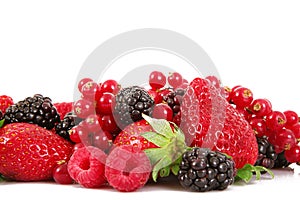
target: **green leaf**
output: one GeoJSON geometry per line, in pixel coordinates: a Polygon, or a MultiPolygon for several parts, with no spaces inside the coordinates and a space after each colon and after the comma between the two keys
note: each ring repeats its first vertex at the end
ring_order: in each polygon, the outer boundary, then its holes
{"type": "Polygon", "coordinates": [[[177,164],[175,164],[171,166],[171,172],[176,176],[177,176],[180,169],[179,165],[177,164]]]}
{"type": "Polygon", "coordinates": [[[145,149],[144,151],[149,159],[151,163],[151,165],[153,165],[157,163],[165,154],[166,150],[166,148],[151,148],[149,149],[145,149]]]}
{"type": "Polygon", "coordinates": [[[148,122],[157,133],[162,135],[169,139],[173,137],[174,137],[173,131],[172,130],[170,126],[170,123],[166,120],[162,119],[158,119],[152,118],[144,114],[142,114],[143,118],[148,122]]]}
{"type": "Polygon", "coordinates": [[[160,147],[162,147],[166,145],[170,140],[165,137],[162,135],[158,134],[155,132],[145,132],[140,135],[149,141],[160,147]]]}
{"type": "Polygon", "coordinates": [[[4,177],[0,174],[0,182],[1,182],[5,181],[4,177]]]}
{"type": "Polygon", "coordinates": [[[260,172],[264,172],[264,171],[268,173],[270,175],[271,175],[272,180],[274,177],[274,173],[269,169],[262,166],[256,166],[256,169],[260,171],[260,172]]]}
{"type": "Polygon", "coordinates": [[[159,161],[155,166],[154,166],[152,174],[152,177],[155,182],[157,181],[158,174],[161,169],[166,167],[170,165],[171,163],[172,165],[172,163],[171,159],[167,156],[165,156],[160,160],[159,161]]]}
{"type": "Polygon", "coordinates": [[[5,119],[1,119],[3,120],[0,120],[0,127],[1,129],[4,123],[5,119]]]}
{"type": "Polygon", "coordinates": [[[235,178],[235,181],[243,180],[244,182],[249,183],[251,180],[253,176],[253,173],[256,177],[256,180],[260,180],[261,178],[261,172],[265,171],[269,174],[270,174],[272,178],[274,178],[274,174],[271,170],[261,166],[255,166],[248,164],[246,164],[243,168],[239,169],[238,168],[237,174],[235,178]]]}
{"type": "Polygon", "coordinates": [[[160,177],[166,177],[170,175],[170,167],[168,166],[165,167],[159,170],[160,177]]]}

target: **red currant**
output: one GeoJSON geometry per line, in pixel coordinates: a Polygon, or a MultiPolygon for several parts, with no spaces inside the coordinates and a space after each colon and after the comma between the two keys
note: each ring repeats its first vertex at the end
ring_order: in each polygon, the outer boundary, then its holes
{"type": "Polygon", "coordinates": [[[73,147],[73,152],[79,150],[77,149],[81,148],[86,146],[82,143],[76,143],[73,147]]]}
{"type": "Polygon", "coordinates": [[[292,126],[288,128],[292,131],[293,131],[294,135],[295,135],[297,142],[300,142],[300,123],[297,123],[292,126]]]}
{"type": "Polygon", "coordinates": [[[266,129],[266,124],[264,120],[262,119],[254,118],[250,120],[249,119],[249,123],[254,131],[254,132],[256,135],[256,137],[261,137],[265,136],[267,128],[266,129]]]}
{"type": "Polygon", "coordinates": [[[87,99],[91,101],[98,100],[100,96],[100,90],[99,86],[96,82],[92,81],[90,81],[88,82],[83,85],[81,93],[82,93],[83,97],[83,98],[87,99]]]}
{"type": "Polygon", "coordinates": [[[82,135],[85,130],[82,126],[78,125],[73,127],[72,128],[69,132],[70,138],[72,142],[76,143],[80,143],[81,141],[80,135],[82,135]]]}
{"type": "Polygon", "coordinates": [[[99,119],[98,115],[94,114],[91,114],[93,115],[89,115],[82,123],[79,124],[83,126],[84,126],[85,130],[89,132],[96,132],[101,130],[100,123],[99,124],[99,119]]]}
{"type": "Polygon", "coordinates": [[[95,133],[91,136],[91,140],[92,146],[94,146],[104,151],[108,151],[112,144],[112,135],[107,131],[102,131],[102,130],[100,131],[95,133]]]}
{"type": "Polygon", "coordinates": [[[159,91],[156,91],[152,89],[148,90],[148,93],[153,100],[154,100],[155,104],[157,104],[161,103],[163,99],[161,95],[159,95],[159,91]]]}
{"type": "Polygon", "coordinates": [[[288,150],[295,146],[296,144],[296,139],[293,132],[291,130],[287,129],[281,129],[281,130],[275,133],[275,141],[274,146],[279,150],[288,150]]]}
{"type": "Polygon", "coordinates": [[[121,87],[116,80],[115,80],[110,79],[105,81],[101,84],[101,88],[100,89],[102,93],[106,93],[105,92],[114,94],[115,96],[118,93],[121,87]]]}
{"type": "Polygon", "coordinates": [[[285,151],[284,154],[285,157],[288,162],[293,163],[299,163],[300,161],[300,146],[296,145],[290,149],[285,151]]]}
{"type": "Polygon", "coordinates": [[[294,124],[298,123],[299,118],[298,117],[297,113],[293,111],[289,110],[287,111],[285,111],[284,114],[286,117],[287,122],[286,120],[286,126],[289,127],[293,126],[294,124]]]}
{"type": "Polygon", "coordinates": [[[111,115],[104,115],[102,116],[101,116],[99,120],[101,127],[103,131],[114,132],[117,128],[118,130],[118,128],[113,116],[111,115]]]}
{"type": "Polygon", "coordinates": [[[53,179],[54,179],[56,183],[63,184],[71,184],[73,183],[73,179],[70,176],[68,172],[67,165],[67,164],[64,160],[63,164],[57,164],[59,165],[55,167],[53,173],[53,179]]]}
{"type": "Polygon", "coordinates": [[[221,83],[219,79],[215,76],[211,75],[212,76],[207,76],[206,79],[208,79],[215,88],[220,88],[220,83],[221,83]]]}
{"type": "Polygon", "coordinates": [[[153,109],[152,116],[153,118],[162,119],[166,119],[168,121],[172,121],[173,117],[173,111],[167,104],[161,103],[160,104],[156,104],[153,109]]]}
{"type": "Polygon", "coordinates": [[[281,112],[278,111],[274,111],[270,113],[266,116],[266,122],[267,128],[273,131],[278,131],[280,130],[284,127],[286,123],[286,119],[285,115],[281,112]]]}
{"type": "Polygon", "coordinates": [[[183,83],[183,79],[181,74],[177,72],[172,72],[174,73],[170,73],[170,75],[168,77],[168,81],[169,85],[173,87],[173,88],[177,88],[179,86],[183,83]]]}
{"type": "Polygon", "coordinates": [[[249,109],[258,117],[263,117],[267,115],[272,112],[272,106],[269,100],[265,99],[255,99],[251,104],[249,109]]]}
{"type": "Polygon", "coordinates": [[[165,86],[166,82],[166,76],[161,72],[158,71],[154,71],[150,73],[149,78],[149,84],[153,90],[157,90],[165,86]]]}
{"type": "Polygon", "coordinates": [[[76,115],[80,118],[85,118],[89,115],[94,113],[95,112],[95,108],[92,102],[86,99],[81,99],[77,101],[74,104],[74,111],[76,115]]]}
{"type": "Polygon", "coordinates": [[[245,108],[249,106],[253,100],[253,94],[250,89],[244,87],[241,87],[237,88],[230,93],[230,98],[232,103],[234,103],[237,107],[241,108],[245,108]]]}
{"type": "Polygon", "coordinates": [[[84,86],[87,82],[94,81],[90,78],[84,78],[80,80],[78,84],[78,89],[81,93],[82,91],[83,84],[84,86]]]}
{"type": "Polygon", "coordinates": [[[172,121],[179,127],[180,127],[181,121],[181,112],[179,112],[174,116],[172,121]]]}
{"type": "Polygon", "coordinates": [[[98,114],[104,115],[111,114],[114,106],[115,104],[115,97],[112,93],[108,93],[107,92],[103,93],[99,100],[98,102],[97,100],[96,110],[98,114]]]}

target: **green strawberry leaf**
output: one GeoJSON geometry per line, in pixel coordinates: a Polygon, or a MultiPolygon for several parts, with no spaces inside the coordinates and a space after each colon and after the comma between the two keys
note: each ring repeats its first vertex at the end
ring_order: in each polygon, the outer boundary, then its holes
{"type": "Polygon", "coordinates": [[[0,173],[0,182],[6,181],[5,180],[5,179],[0,173]]]}
{"type": "Polygon", "coordinates": [[[145,132],[140,135],[149,141],[153,143],[159,147],[162,147],[166,145],[169,141],[169,139],[155,132],[145,132]]]}
{"type": "Polygon", "coordinates": [[[3,120],[0,120],[0,127],[1,129],[4,124],[5,119],[1,119],[3,120]]]}
{"type": "Polygon", "coordinates": [[[145,149],[144,151],[148,157],[151,163],[151,165],[155,165],[161,158],[162,160],[162,156],[164,156],[166,151],[166,148],[151,148],[149,149],[145,149]]]}
{"type": "Polygon", "coordinates": [[[142,114],[142,116],[151,126],[157,133],[162,135],[169,139],[173,137],[173,132],[171,126],[170,128],[170,123],[166,120],[162,119],[158,119],[152,118],[144,114],[142,114]]]}
{"type": "Polygon", "coordinates": [[[163,158],[159,160],[159,162],[154,166],[152,174],[152,177],[155,182],[157,181],[159,171],[164,168],[170,166],[168,165],[172,164],[172,162],[171,158],[170,158],[166,155],[164,156],[163,157],[163,158]]]}
{"type": "Polygon", "coordinates": [[[266,172],[271,175],[272,178],[274,178],[274,174],[271,170],[261,166],[254,166],[249,164],[245,164],[243,168],[237,170],[237,174],[235,178],[235,181],[243,180],[244,182],[249,183],[252,179],[254,174],[256,176],[256,180],[260,180],[261,176],[261,172],[267,171],[266,172]]]}

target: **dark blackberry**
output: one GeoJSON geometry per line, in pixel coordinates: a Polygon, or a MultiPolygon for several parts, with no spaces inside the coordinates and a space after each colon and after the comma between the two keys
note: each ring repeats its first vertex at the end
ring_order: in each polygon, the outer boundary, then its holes
{"type": "Polygon", "coordinates": [[[279,153],[276,160],[275,159],[275,163],[274,168],[283,168],[288,167],[291,163],[288,162],[285,157],[284,152],[284,151],[280,153],[279,153]]]}
{"type": "Polygon", "coordinates": [[[179,89],[174,89],[176,90],[169,93],[165,96],[163,96],[163,101],[168,104],[173,111],[173,116],[176,116],[180,111],[180,107],[182,100],[184,93],[185,95],[185,90],[181,88],[177,88],[179,89]]]}
{"type": "Polygon", "coordinates": [[[273,168],[275,164],[275,160],[277,159],[277,155],[275,151],[274,146],[270,143],[266,137],[262,137],[264,138],[255,138],[257,139],[258,147],[258,156],[255,165],[258,166],[262,166],[269,169],[273,168]]]}
{"type": "Polygon", "coordinates": [[[0,120],[2,120],[3,116],[3,114],[1,110],[0,111],[0,120]]]}
{"type": "Polygon", "coordinates": [[[32,97],[28,97],[23,100],[16,103],[7,108],[7,110],[4,117],[5,117],[5,124],[7,124],[17,122],[24,122],[36,124],[40,126],[49,130],[53,128],[54,128],[55,124],[59,122],[60,121],[60,117],[55,107],[53,106],[52,101],[49,97],[44,97],[39,94],[37,94],[32,97]]]}
{"type": "Polygon", "coordinates": [[[147,92],[146,90],[140,87],[136,86],[131,86],[133,87],[129,87],[121,89],[116,96],[116,103],[114,111],[115,118],[117,118],[117,122],[121,122],[123,126],[124,125],[127,125],[133,122],[138,121],[142,119],[142,113],[147,114],[145,115],[150,115],[152,108],[154,104],[154,101],[147,92]]]}
{"type": "Polygon", "coordinates": [[[225,155],[219,152],[212,151],[204,148],[195,147],[191,150],[186,152],[182,155],[182,159],[181,163],[179,167],[180,169],[178,173],[178,179],[181,185],[185,188],[192,191],[203,192],[213,190],[223,190],[225,189],[234,182],[235,169],[235,165],[233,161],[225,155]]]}
{"type": "Polygon", "coordinates": [[[71,112],[66,114],[62,121],[61,121],[55,125],[55,132],[59,135],[67,140],[71,141],[70,139],[69,130],[76,125],[78,125],[82,120],[82,119],[77,117],[74,113],[71,112]]]}

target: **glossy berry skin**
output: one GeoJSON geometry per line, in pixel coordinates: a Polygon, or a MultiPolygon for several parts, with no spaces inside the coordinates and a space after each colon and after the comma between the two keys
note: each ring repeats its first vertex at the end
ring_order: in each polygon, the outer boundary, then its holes
{"type": "Polygon", "coordinates": [[[101,84],[100,91],[103,93],[111,93],[115,95],[118,93],[121,87],[116,80],[114,80],[110,79],[105,81],[101,84]]]}
{"type": "Polygon", "coordinates": [[[293,126],[294,124],[298,123],[299,119],[298,114],[296,112],[289,110],[284,112],[283,112],[286,118],[286,126],[289,127],[293,126]]]}
{"type": "Polygon", "coordinates": [[[52,178],[53,171],[58,161],[65,160],[69,160],[72,153],[73,145],[69,142],[53,132],[34,124],[24,123],[14,123],[3,126],[0,130],[0,174],[12,180],[21,181],[38,181],[51,180],[52,178]]]}
{"type": "Polygon", "coordinates": [[[117,130],[118,128],[118,127],[114,119],[113,115],[102,115],[104,116],[100,116],[99,121],[101,127],[103,131],[113,132],[117,130]]]}
{"type": "Polygon", "coordinates": [[[170,86],[174,87],[172,88],[177,88],[179,86],[183,83],[183,79],[181,74],[177,72],[172,72],[174,73],[170,73],[167,79],[170,86]]]}
{"type": "Polygon", "coordinates": [[[160,104],[156,104],[153,109],[152,113],[152,117],[158,119],[166,119],[168,121],[172,121],[173,117],[173,111],[167,104],[161,103],[160,104]]]}
{"type": "Polygon", "coordinates": [[[267,128],[271,130],[271,131],[275,131],[275,132],[280,130],[284,127],[286,123],[286,119],[285,115],[281,112],[277,111],[273,111],[267,115],[266,118],[266,124],[267,128]]]}
{"type": "Polygon", "coordinates": [[[74,103],[74,113],[80,118],[85,118],[91,114],[95,113],[95,107],[92,102],[86,99],[81,99],[79,100],[74,103]]]}
{"type": "Polygon", "coordinates": [[[60,164],[55,167],[53,173],[53,178],[56,183],[63,184],[71,184],[73,183],[73,179],[70,176],[68,172],[68,168],[67,163],[62,163],[64,164],[60,164]]]}
{"type": "Polygon", "coordinates": [[[63,120],[66,114],[70,113],[71,111],[72,113],[73,107],[73,102],[62,102],[58,103],[55,103],[53,104],[56,108],[57,111],[60,116],[60,119],[63,120]]]}
{"type": "Polygon", "coordinates": [[[166,76],[161,72],[158,71],[154,71],[150,73],[149,78],[149,84],[153,90],[157,90],[165,86],[166,82],[166,76]]]}
{"type": "Polygon", "coordinates": [[[5,113],[7,108],[12,105],[14,104],[13,99],[9,96],[5,95],[1,95],[0,98],[0,113],[1,111],[4,116],[5,113]]]}
{"type": "Polygon", "coordinates": [[[253,100],[253,94],[250,89],[244,87],[241,87],[237,88],[230,93],[230,98],[232,103],[234,103],[237,107],[241,108],[245,108],[249,106],[253,100]]]}
{"type": "Polygon", "coordinates": [[[107,156],[103,151],[95,147],[89,146],[87,147],[83,147],[74,152],[70,159],[68,163],[68,171],[72,179],[73,179],[82,186],[88,188],[97,188],[101,187],[105,182],[106,184],[105,171],[104,173],[105,168],[105,164],[107,156]]]}
{"type": "Polygon", "coordinates": [[[70,139],[71,141],[75,143],[81,143],[81,135],[85,134],[85,130],[86,131],[82,125],[80,124],[75,126],[69,131],[70,139]]]}
{"type": "Polygon", "coordinates": [[[261,138],[262,137],[266,135],[267,128],[266,125],[265,121],[262,119],[256,118],[254,118],[250,120],[249,123],[252,128],[253,129],[256,136],[257,137],[261,138]]]}
{"type": "Polygon", "coordinates": [[[272,111],[272,106],[269,100],[265,99],[254,99],[249,108],[252,112],[254,114],[258,117],[263,117],[271,113],[272,111]]]}
{"type": "Polygon", "coordinates": [[[290,149],[285,151],[284,154],[285,157],[288,162],[293,163],[300,163],[300,146],[296,145],[290,149]]]}
{"type": "Polygon", "coordinates": [[[292,126],[288,128],[292,131],[293,131],[294,134],[297,141],[298,142],[300,142],[300,123],[297,123],[292,126]]]}
{"type": "Polygon", "coordinates": [[[77,87],[78,87],[79,92],[83,92],[82,91],[83,84],[84,86],[87,82],[94,81],[90,78],[85,78],[81,79],[78,83],[77,87]]]}
{"type": "Polygon", "coordinates": [[[159,94],[159,91],[156,91],[152,89],[151,89],[147,91],[150,97],[154,100],[154,104],[157,104],[162,103],[163,97],[163,96],[159,94]]]}
{"type": "Polygon", "coordinates": [[[81,94],[82,92],[83,98],[84,98],[90,101],[95,101],[96,99],[96,102],[99,98],[101,94],[100,91],[99,86],[96,82],[92,81],[90,81],[86,83],[82,86],[81,94]]]}
{"type": "Polygon", "coordinates": [[[293,132],[291,130],[287,129],[284,128],[279,131],[274,133],[275,135],[275,137],[274,146],[277,153],[280,153],[281,151],[288,150],[295,146],[296,144],[296,139],[293,132]]]}
{"type": "Polygon", "coordinates": [[[96,110],[98,114],[105,115],[112,114],[113,109],[115,105],[115,97],[112,93],[104,92],[100,97],[99,101],[97,101],[96,110]]]}
{"type": "Polygon", "coordinates": [[[105,169],[105,175],[109,184],[113,187],[119,191],[126,192],[131,192],[136,190],[144,186],[148,180],[152,169],[150,161],[145,153],[141,149],[134,147],[130,145],[126,145],[120,146],[114,148],[107,157],[105,169]]]}

